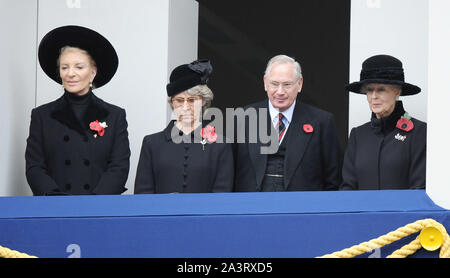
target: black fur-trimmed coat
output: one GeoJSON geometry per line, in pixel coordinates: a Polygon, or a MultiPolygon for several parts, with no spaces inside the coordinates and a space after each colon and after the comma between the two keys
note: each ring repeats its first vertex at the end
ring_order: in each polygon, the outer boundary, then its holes
{"type": "Polygon", "coordinates": [[[128,176],[130,152],[125,109],[109,104],[92,94],[90,103],[82,121],[78,120],[64,96],[54,101],[38,107],[32,110],[30,128],[25,155],[26,163],[26,178],[34,195],[66,195],[107,194],[120,194],[126,191],[125,184],[128,176]],[[98,132],[90,129],[90,123],[97,120],[107,124],[103,136],[95,136],[98,132]]]}

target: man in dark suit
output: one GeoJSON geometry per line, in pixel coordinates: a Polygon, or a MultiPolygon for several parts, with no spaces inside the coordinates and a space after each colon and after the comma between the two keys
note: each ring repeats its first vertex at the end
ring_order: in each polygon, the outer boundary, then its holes
{"type": "Polygon", "coordinates": [[[333,115],[330,113],[300,102],[297,98],[302,89],[303,81],[300,64],[290,57],[280,54],[269,61],[264,78],[264,84],[268,99],[258,103],[250,105],[245,108],[248,116],[247,111],[256,110],[257,120],[246,119],[242,127],[237,129],[237,137],[245,133],[245,143],[239,142],[235,146],[235,191],[301,191],[324,190],[337,190],[341,180],[342,151],[339,142],[333,115]],[[275,132],[276,143],[272,142],[264,142],[264,130],[275,132]],[[257,142],[251,142],[251,138],[255,138],[255,132],[259,133],[257,142]],[[267,128],[261,124],[263,118],[267,118],[267,128]],[[269,145],[276,145],[275,149],[268,153],[269,145]]]}

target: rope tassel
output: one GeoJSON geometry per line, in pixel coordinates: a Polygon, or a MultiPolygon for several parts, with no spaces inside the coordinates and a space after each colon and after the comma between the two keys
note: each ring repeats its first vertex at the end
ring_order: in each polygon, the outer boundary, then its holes
{"type": "Polygon", "coordinates": [[[38,257],[28,255],[28,254],[23,253],[4,247],[0,246],[0,258],[36,258],[38,257]]]}
{"type": "MultiPolygon", "coordinates": [[[[392,243],[412,234],[416,233],[430,227],[436,228],[442,235],[442,243],[439,258],[450,258],[450,238],[444,226],[432,219],[425,219],[423,220],[419,220],[380,237],[340,251],[319,257],[317,258],[351,258],[365,253],[392,243]]],[[[418,250],[423,247],[423,243],[421,243],[420,234],[415,240],[392,253],[386,258],[404,258],[413,254],[418,250]]]]}

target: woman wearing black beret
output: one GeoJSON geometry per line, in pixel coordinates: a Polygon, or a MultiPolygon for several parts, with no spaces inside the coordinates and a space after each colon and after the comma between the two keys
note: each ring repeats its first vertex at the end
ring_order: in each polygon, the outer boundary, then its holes
{"type": "Polygon", "coordinates": [[[408,96],[417,94],[422,90],[418,87],[404,82],[404,71],[401,61],[392,56],[384,55],[378,55],[367,59],[362,65],[361,80],[348,85],[346,89],[353,92],[366,95],[372,114],[371,121],[361,126],[352,129],[344,159],[342,189],[378,190],[383,189],[395,190],[400,189],[424,189],[426,184],[426,134],[427,124],[412,117],[404,110],[403,103],[397,99],[401,96],[408,96]]]}
{"type": "Polygon", "coordinates": [[[203,111],[211,105],[213,94],[206,84],[212,72],[212,66],[208,60],[199,60],[192,63],[179,66],[173,70],[170,76],[170,82],[167,86],[168,101],[175,117],[162,132],[146,136],[143,140],[137,171],[135,183],[135,194],[163,193],[193,193],[226,192],[232,191],[234,174],[231,144],[219,143],[225,140],[215,133],[215,128],[202,120],[203,111]]]}
{"type": "Polygon", "coordinates": [[[118,57],[112,45],[103,36],[92,30],[78,26],[63,26],[50,31],[41,41],[38,52],[39,62],[44,72],[52,79],[63,86],[64,90],[63,96],[52,102],[40,106],[32,110],[30,128],[25,155],[26,161],[26,177],[34,195],[74,195],[97,194],[121,194],[126,190],[125,185],[128,176],[130,153],[125,110],[121,108],[105,102],[93,94],[92,89],[101,87],[111,80],[118,68],[118,57]]]}

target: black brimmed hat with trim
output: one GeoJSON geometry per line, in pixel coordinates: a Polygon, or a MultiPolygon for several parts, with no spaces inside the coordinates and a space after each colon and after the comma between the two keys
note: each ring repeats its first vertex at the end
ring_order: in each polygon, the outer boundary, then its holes
{"type": "Polygon", "coordinates": [[[185,91],[198,85],[206,85],[213,70],[212,66],[209,60],[204,59],[202,60],[197,60],[189,64],[181,65],[177,67],[172,71],[169,79],[170,83],[166,87],[168,96],[171,97],[177,94],[185,91]]]}
{"type": "Polygon", "coordinates": [[[401,96],[415,95],[421,92],[421,88],[419,87],[405,82],[405,76],[402,62],[393,56],[385,55],[377,55],[369,58],[363,62],[360,77],[360,81],[351,83],[345,87],[346,90],[360,94],[366,94],[360,90],[364,84],[374,83],[381,84],[389,84],[400,85],[402,88],[401,96]]]}
{"type": "Polygon", "coordinates": [[[60,55],[61,49],[66,46],[75,47],[79,48],[88,52],[96,64],[97,69],[97,73],[93,82],[96,88],[98,88],[108,83],[116,73],[119,63],[117,54],[113,46],[105,37],[93,30],[80,26],[70,25],[56,28],[46,34],[41,41],[38,50],[38,57],[41,67],[46,74],[57,83],[62,84],[57,65],[57,61],[60,55]]]}

